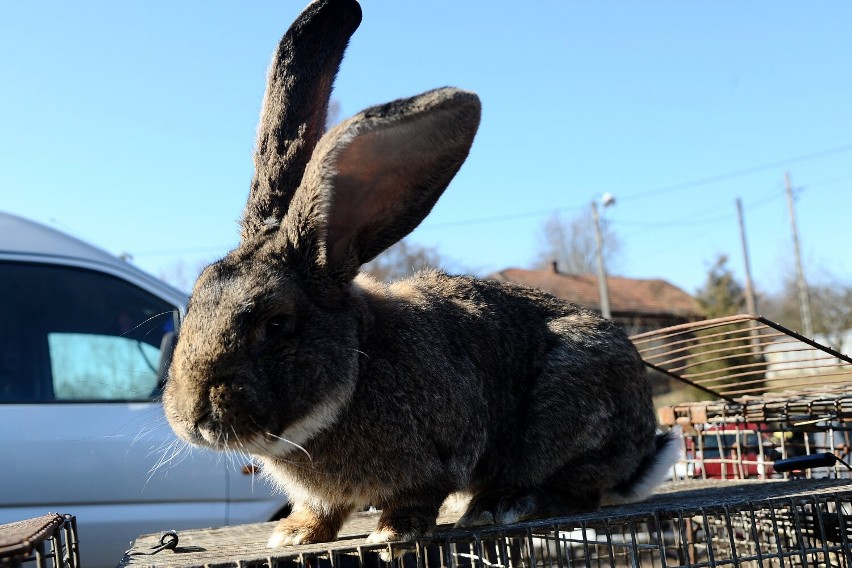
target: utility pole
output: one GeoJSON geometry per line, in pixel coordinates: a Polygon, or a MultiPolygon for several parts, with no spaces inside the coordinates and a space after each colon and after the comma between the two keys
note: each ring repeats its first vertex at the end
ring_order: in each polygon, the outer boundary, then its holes
{"type": "Polygon", "coordinates": [[[737,197],[736,202],[741,240],[745,266],[745,292],[746,308],[749,314],[757,314],[757,308],[756,295],[754,289],[751,273],[750,261],[747,244],[742,204],[741,199],[737,197]]]}
{"type": "MultiPolygon", "coordinates": [[[[592,207],[595,229],[597,266],[598,272],[599,290],[601,313],[604,318],[611,319],[611,314],[607,278],[603,258],[603,241],[599,215],[596,201],[592,200],[592,207]]],[[[606,194],[603,200],[603,207],[605,208],[615,202],[610,194],[606,194]]]]}
{"type": "MultiPolygon", "coordinates": [[[[757,314],[757,302],[751,274],[750,260],[748,250],[742,204],[741,200],[738,196],[736,200],[740,233],[744,259],[745,269],[745,291],[746,309],[749,314],[757,314]]],[[[749,328],[750,342],[753,355],[760,356],[760,341],[757,329],[753,324],[755,322],[750,322],[749,328]]]]}
{"type": "Polygon", "coordinates": [[[798,288],[800,312],[802,323],[802,331],[804,336],[812,339],[814,335],[813,331],[812,316],[809,294],[803,271],[800,254],[800,248],[794,206],[794,202],[790,176],[789,172],[785,172],[785,184],[792,230],[792,234],[797,274],[797,284],[798,288]]]}

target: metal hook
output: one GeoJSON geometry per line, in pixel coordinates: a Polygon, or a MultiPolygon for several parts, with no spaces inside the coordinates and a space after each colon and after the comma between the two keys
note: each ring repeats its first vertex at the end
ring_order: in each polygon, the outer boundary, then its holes
{"type": "Polygon", "coordinates": [[[164,532],[160,539],[159,545],[153,547],[147,551],[140,551],[132,552],[133,555],[153,555],[163,550],[170,549],[175,550],[179,540],[177,532],[173,530],[164,532]]]}

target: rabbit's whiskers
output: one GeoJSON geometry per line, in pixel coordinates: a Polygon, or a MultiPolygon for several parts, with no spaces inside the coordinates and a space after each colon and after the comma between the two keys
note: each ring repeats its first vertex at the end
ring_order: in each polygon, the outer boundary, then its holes
{"type": "MultiPolygon", "coordinates": [[[[251,451],[252,448],[256,448],[257,452],[256,453],[260,455],[264,455],[268,454],[268,449],[258,442],[256,438],[253,437],[247,442],[249,447],[244,447],[244,453],[249,460],[255,460],[251,451]]],[[[275,461],[286,464],[290,467],[300,469],[308,470],[309,468],[303,464],[279,457],[274,457],[275,461]]],[[[254,432],[258,435],[264,435],[260,432],[254,432]]],[[[261,467],[261,472],[263,472],[265,468],[261,467]]]]}
{"type": "Polygon", "coordinates": [[[290,440],[281,436],[276,435],[266,431],[258,431],[257,433],[262,435],[264,438],[278,440],[290,445],[296,448],[301,451],[307,456],[310,461],[313,461],[311,454],[302,446],[297,443],[290,440]]]}
{"type": "Polygon", "coordinates": [[[168,473],[168,470],[177,466],[190,456],[192,449],[191,445],[180,440],[175,439],[163,445],[159,450],[160,456],[157,462],[153,465],[149,471],[145,486],[148,484],[156,473],[162,470],[168,473]]]}
{"type": "MultiPolygon", "coordinates": [[[[309,461],[313,462],[313,458],[309,452],[304,447],[297,443],[284,437],[270,433],[266,430],[251,416],[252,421],[258,429],[253,432],[254,434],[262,436],[266,440],[278,440],[290,445],[300,450],[308,457],[309,461]]],[[[261,445],[254,442],[251,444],[260,449],[263,449],[261,445]]]]}

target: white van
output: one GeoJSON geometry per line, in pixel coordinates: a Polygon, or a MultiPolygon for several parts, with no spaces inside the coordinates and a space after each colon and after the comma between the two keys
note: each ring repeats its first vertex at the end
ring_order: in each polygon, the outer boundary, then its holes
{"type": "Polygon", "coordinates": [[[178,442],[165,420],[159,398],[162,386],[161,349],[167,352],[187,300],[183,293],[106,252],[63,233],[15,216],[0,212],[0,460],[0,525],[57,511],[77,516],[81,563],[84,567],[115,566],[135,536],[172,529],[197,528],[273,520],[287,513],[286,497],[274,494],[246,457],[209,452],[178,442]]]}

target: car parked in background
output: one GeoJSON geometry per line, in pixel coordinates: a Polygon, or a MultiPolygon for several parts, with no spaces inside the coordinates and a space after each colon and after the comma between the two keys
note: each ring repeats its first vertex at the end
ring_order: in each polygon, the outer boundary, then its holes
{"type": "Polygon", "coordinates": [[[135,536],[170,529],[196,528],[272,520],[287,512],[286,501],[255,474],[255,468],[242,456],[225,456],[185,445],[176,438],[165,420],[159,397],[162,386],[161,351],[169,348],[187,299],[183,293],[122,260],[66,234],[15,216],[0,212],[0,454],[4,462],[0,472],[0,524],[56,512],[76,515],[83,566],[115,566],[135,536]]]}
{"type": "Polygon", "coordinates": [[[690,477],[721,479],[746,479],[753,478],[766,479],[774,476],[773,462],[781,457],[768,433],[763,431],[755,424],[743,423],[707,424],[693,436],[686,436],[685,442],[687,470],[690,477]]]}

